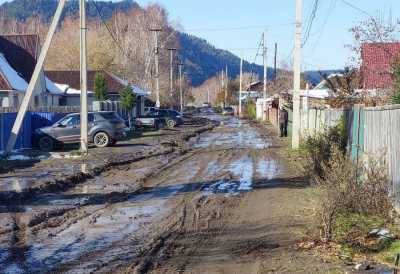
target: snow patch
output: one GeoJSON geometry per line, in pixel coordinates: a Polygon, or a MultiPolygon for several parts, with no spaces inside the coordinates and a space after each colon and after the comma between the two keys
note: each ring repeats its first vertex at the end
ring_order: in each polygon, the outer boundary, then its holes
{"type": "Polygon", "coordinates": [[[52,94],[56,95],[60,95],[64,94],[65,90],[66,89],[61,89],[63,88],[59,85],[57,85],[50,80],[49,78],[45,77],[46,85],[47,90],[52,94]]]}
{"type": "Polygon", "coordinates": [[[260,179],[263,179],[270,180],[274,178],[278,175],[279,171],[279,165],[275,159],[265,158],[263,158],[258,160],[257,165],[257,173],[260,179]]]}
{"type": "MultiPolygon", "coordinates": [[[[79,95],[81,94],[81,90],[74,89],[69,87],[65,92],[65,94],[70,95],[79,95]]],[[[92,94],[93,93],[92,91],[88,91],[88,94],[92,94]]]]}
{"type": "Polygon", "coordinates": [[[18,91],[25,92],[28,86],[28,83],[19,75],[17,71],[14,70],[8,62],[5,57],[1,52],[0,54],[0,71],[1,71],[12,88],[18,91]]]}

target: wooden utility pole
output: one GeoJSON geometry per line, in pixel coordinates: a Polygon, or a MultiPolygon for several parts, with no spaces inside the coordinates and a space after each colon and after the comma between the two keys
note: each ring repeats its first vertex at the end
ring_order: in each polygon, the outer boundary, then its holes
{"type": "Polygon", "coordinates": [[[229,77],[228,76],[228,66],[226,65],[225,75],[226,79],[225,88],[225,107],[227,106],[228,92],[229,77]]]}
{"type": "Polygon", "coordinates": [[[19,133],[26,113],[32,96],[41,72],[43,67],[44,62],[54,34],[62,13],[66,0],[60,0],[57,7],[56,11],[46,37],[38,59],[33,72],[31,79],[29,83],[24,97],[21,104],[15,121],[12,128],[10,136],[8,140],[5,152],[6,155],[11,152],[15,145],[16,140],[19,133]]]}
{"type": "Polygon", "coordinates": [[[179,81],[180,97],[180,112],[183,112],[183,97],[182,80],[182,71],[183,63],[180,62],[179,65],[179,81]]]}
{"type": "Polygon", "coordinates": [[[240,64],[240,77],[239,98],[239,118],[243,117],[242,116],[242,97],[243,81],[243,58],[241,55],[240,64]]]}
{"type": "Polygon", "coordinates": [[[301,66],[301,47],[302,25],[302,0],[296,0],[296,24],[295,41],[293,69],[294,73],[293,103],[293,112],[292,135],[292,148],[295,149],[299,148],[300,144],[300,102],[301,66]]]}
{"type": "MultiPolygon", "coordinates": [[[[221,73],[221,91],[224,92],[224,86],[225,88],[224,81],[224,71],[222,68],[221,73]]],[[[224,108],[226,105],[226,98],[224,94],[224,100],[223,104],[224,102],[224,108]]]]}
{"type": "Polygon", "coordinates": [[[279,44],[275,43],[275,47],[274,60],[274,82],[276,82],[277,74],[277,55],[278,45],[279,44]]]}
{"type": "Polygon", "coordinates": [[[266,30],[263,34],[263,65],[264,69],[263,90],[263,98],[266,99],[267,95],[267,36],[266,38],[267,33],[266,30]]]}
{"type": "Polygon", "coordinates": [[[158,33],[162,31],[162,29],[158,28],[159,29],[155,28],[149,30],[152,32],[154,32],[154,42],[155,46],[154,50],[155,58],[155,76],[156,96],[156,107],[159,108],[161,104],[160,103],[160,95],[159,76],[159,56],[158,37],[158,33]]]}
{"type": "Polygon", "coordinates": [[[81,101],[81,115],[80,119],[81,131],[81,145],[80,147],[81,153],[86,154],[88,153],[88,113],[87,90],[87,48],[86,31],[87,33],[86,24],[86,0],[80,0],[79,4],[80,10],[80,81],[81,93],[80,97],[81,101]]]}
{"type": "Polygon", "coordinates": [[[168,49],[170,52],[170,96],[173,96],[174,92],[173,83],[173,73],[174,75],[173,66],[174,53],[177,49],[175,48],[168,48],[168,49]]]}

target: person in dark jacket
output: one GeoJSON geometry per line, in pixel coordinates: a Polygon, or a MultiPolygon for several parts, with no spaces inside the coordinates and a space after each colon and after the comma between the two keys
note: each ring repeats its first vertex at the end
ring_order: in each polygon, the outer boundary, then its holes
{"type": "Polygon", "coordinates": [[[279,116],[280,132],[280,137],[287,137],[288,133],[287,131],[288,125],[288,113],[285,109],[281,107],[279,112],[279,116]]]}

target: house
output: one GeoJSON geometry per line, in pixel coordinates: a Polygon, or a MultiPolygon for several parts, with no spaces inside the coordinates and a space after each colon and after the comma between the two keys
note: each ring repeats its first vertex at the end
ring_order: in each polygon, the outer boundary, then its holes
{"type": "MultiPolygon", "coordinates": [[[[46,71],[45,74],[64,95],[60,102],[60,105],[65,106],[80,106],[80,97],[81,93],[80,88],[80,71],[76,70],[72,70],[70,71],[46,71]]],[[[94,97],[94,83],[96,75],[100,73],[100,74],[104,75],[106,82],[108,100],[113,101],[119,101],[121,92],[129,83],[110,72],[99,70],[91,70],[87,72],[88,102],[89,105],[93,105],[94,97]]],[[[138,97],[136,109],[141,112],[143,111],[146,99],[149,93],[132,84],[131,86],[133,91],[138,97]]]]}
{"type": "Polygon", "coordinates": [[[364,43],[361,48],[361,55],[362,63],[361,67],[362,81],[362,88],[365,90],[382,90],[391,88],[393,85],[393,79],[392,66],[396,59],[400,57],[400,43],[364,43]]]}
{"type": "MultiPolygon", "coordinates": [[[[258,92],[259,96],[263,96],[264,84],[264,82],[262,81],[256,81],[251,83],[246,87],[246,91],[254,92],[258,92]]],[[[274,96],[276,92],[271,90],[268,86],[267,89],[267,97],[272,97],[274,96]]]]}
{"type": "MultiPolygon", "coordinates": [[[[40,41],[38,34],[16,34],[14,35],[0,35],[0,107],[13,107],[18,108],[21,103],[26,91],[34,70],[40,50],[40,41]]],[[[42,70],[34,90],[30,105],[34,107],[45,106],[58,106],[60,98],[63,96],[62,91],[57,88],[44,74],[42,70]]]]}

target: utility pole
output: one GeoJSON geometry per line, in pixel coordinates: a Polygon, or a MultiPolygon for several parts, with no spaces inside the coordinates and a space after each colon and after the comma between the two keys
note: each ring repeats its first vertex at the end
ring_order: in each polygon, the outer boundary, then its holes
{"type": "MultiPolygon", "coordinates": [[[[221,73],[221,91],[224,92],[224,86],[225,88],[224,81],[224,71],[222,68],[221,73]]],[[[226,105],[226,99],[224,95],[224,108],[226,105]]]]}
{"type": "Polygon", "coordinates": [[[168,49],[170,52],[170,96],[173,96],[174,92],[173,85],[173,72],[174,74],[173,67],[174,51],[178,50],[175,48],[168,48],[168,49]]]}
{"type": "Polygon", "coordinates": [[[182,81],[182,71],[183,63],[180,62],[179,65],[179,81],[180,97],[180,112],[183,112],[183,98],[182,81]]]}
{"type": "Polygon", "coordinates": [[[227,106],[228,90],[229,77],[228,76],[228,67],[226,64],[225,77],[226,75],[225,91],[225,107],[227,106]]]}
{"type": "Polygon", "coordinates": [[[240,79],[239,96],[239,118],[243,117],[242,116],[242,96],[243,80],[243,58],[241,55],[240,64],[240,79]]]}
{"type": "Polygon", "coordinates": [[[277,55],[278,45],[279,44],[275,43],[275,47],[274,60],[274,82],[276,82],[277,74],[277,55]]]}
{"type": "Polygon", "coordinates": [[[263,58],[264,76],[263,94],[263,98],[266,99],[267,95],[267,36],[266,38],[267,34],[266,30],[263,34],[263,58]]]}
{"type": "Polygon", "coordinates": [[[292,140],[292,148],[295,149],[299,148],[300,144],[300,100],[301,66],[301,46],[302,24],[302,0],[296,0],[296,27],[295,38],[294,61],[294,65],[293,69],[294,73],[294,78],[293,101],[293,117],[292,140]]]}
{"type": "Polygon", "coordinates": [[[34,69],[31,79],[29,83],[24,97],[21,104],[15,121],[12,128],[10,136],[8,140],[5,152],[6,155],[10,153],[14,147],[26,113],[38,79],[42,70],[45,59],[57,26],[61,16],[66,0],[60,0],[57,7],[56,11],[46,37],[37,62],[34,69]]]}
{"type": "Polygon", "coordinates": [[[155,47],[154,51],[155,57],[155,75],[156,95],[156,107],[159,108],[161,104],[160,103],[160,95],[159,76],[159,56],[158,37],[158,33],[162,31],[162,29],[158,28],[154,28],[149,30],[152,32],[154,32],[154,41],[155,47]]]}
{"type": "Polygon", "coordinates": [[[86,154],[88,153],[88,114],[87,91],[87,58],[86,31],[87,33],[86,24],[86,0],[80,0],[79,4],[80,10],[80,81],[81,93],[80,97],[81,101],[81,115],[80,119],[81,131],[81,145],[80,147],[81,153],[86,154]]]}

